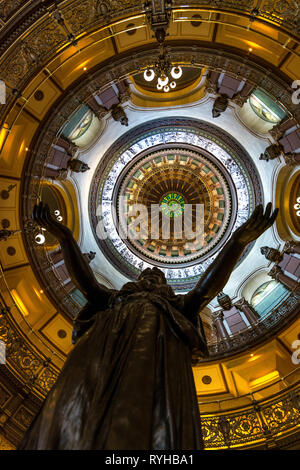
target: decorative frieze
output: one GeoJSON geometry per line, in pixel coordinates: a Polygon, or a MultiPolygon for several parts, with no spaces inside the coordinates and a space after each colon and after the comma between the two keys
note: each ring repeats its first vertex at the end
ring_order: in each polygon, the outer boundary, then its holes
{"type": "Polygon", "coordinates": [[[277,265],[273,266],[269,273],[270,276],[282,284],[288,289],[296,292],[300,292],[300,286],[299,282],[295,280],[283,273],[282,269],[278,266],[277,265]]]}

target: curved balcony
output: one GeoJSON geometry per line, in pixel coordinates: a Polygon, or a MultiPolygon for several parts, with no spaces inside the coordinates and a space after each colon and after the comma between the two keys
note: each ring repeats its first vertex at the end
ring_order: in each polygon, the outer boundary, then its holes
{"type": "MultiPolygon", "coordinates": [[[[205,449],[248,448],[279,448],[295,441],[300,437],[297,433],[300,425],[300,369],[299,367],[285,377],[272,384],[251,393],[232,398],[210,401],[199,402],[205,449]]],[[[35,396],[39,403],[44,400],[59,375],[58,360],[62,365],[65,358],[60,356],[27,321],[20,307],[12,296],[5,281],[4,273],[1,268],[0,321],[0,339],[6,346],[6,367],[8,375],[12,375],[25,396],[35,396]]],[[[275,309],[272,316],[257,323],[266,327],[273,334],[275,325],[298,304],[296,295],[292,292],[283,303],[275,309]]],[[[210,350],[214,357],[226,354],[230,354],[241,346],[249,338],[244,331],[243,336],[232,338],[229,342],[210,345],[210,350]]],[[[20,436],[10,440],[17,443],[35,415],[27,415],[27,421],[17,426],[14,417],[3,411],[2,416],[2,426],[4,430],[8,427],[14,425],[14,434],[20,436]]]]}
{"type": "Polygon", "coordinates": [[[270,385],[262,388],[252,393],[238,397],[208,402],[199,402],[205,450],[222,449],[254,448],[258,449],[285,448],[294,444],[300,439],[299,427],[300,423],[300,369],[299,367],[285,377],[270,385]],[[256,399],[256,397],[265,394],[267,398],[256,399]],[[278,393],[271,392],[277,388],[282,388],[278,393]]]}
{"type": "MultiPolygon", "coordinates": [[[[285,298],[269,311],[264,317],[259,319],[255,324],[251,325],[234,335],[230,335],[228,339],[215,342],[209,342],[208,346],[210,357],[200,362],[208,361],[231,355],[237,352],[241,352],[246,349],[253,346],[259,342],[267,339],[273,336],[285,326],[295,319],[295,318],[299,313],[300,305],[299,301],[300,295],[295,292],[290,292],[286,298],[285,298]]],[[[195,358],[196,364],[198,360],[195,358]]]]}

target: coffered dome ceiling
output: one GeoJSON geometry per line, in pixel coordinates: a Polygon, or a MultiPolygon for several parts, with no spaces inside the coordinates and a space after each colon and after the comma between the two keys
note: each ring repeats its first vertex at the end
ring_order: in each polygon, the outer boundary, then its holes
{"type": "Polygon", "coordinates": [[[155,265],[163,270],[170,284],[177,290],[184,290],[192,286],[213,260],[232,232],[246,221],[256,204],[262,201],[261,188],[257,172],[247,151],[225,132],[211,124],[181,117],[156,120],[134,128],[125,134],[110,147],[101,160],[92,182],[90,197],[90,211],[95,237],[101,249],[119,272],[135,280],[144,268],[155,265]],[[185,235],[183,221],[187,211],[191,211],[192,224],[185,235]],[[199,234],[200,208],[195,205],[203,205],[204,234],[199,234]],[[134,204],[143,205],[147,210],[142,214],[131,209],[134,204]],[[124,199],[127,203],[123,220],[121,216],[121,205],[124,199]],[[131,234],[124,231],[129,225],[135,225],[131,234]],[[167,226],[165,237],[162,231],[163,222],[167,226]],[[153,211],[161,205],[161,215],[153,211]],[[178,233],[179,227],[183,229],[183,233],[178,233]],[[112,207],[117,209],[114,214],[112,207]]]}

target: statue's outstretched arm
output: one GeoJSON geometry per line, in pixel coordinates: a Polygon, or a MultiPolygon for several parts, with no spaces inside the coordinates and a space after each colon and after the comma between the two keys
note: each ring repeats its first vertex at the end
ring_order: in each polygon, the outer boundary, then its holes
{"type": "Polygon", "coordinates": [[[55,220],[51,215],[48,205],[44,205],[41,201],[40,205],[35,205],[33,212],[33,217],[36,222],[55,236],[59,241],[62,249],[63,257],[71,279],[75,285],[85,296],[90,301],[96,301],[106,303],[110,296],[110,291],[103,286],[99,285],[88,263],[82,253],[73,237],[71,230],[69,228],[55,220]]]}
{"type": "Polygon", "coordinates": [[[193,312],[198,311],[206,306],[223,288],[226,284],[235,266],[247,245],[258,238],[264,231],[271,227],[275,220],[279,209],[274,210],[273,214],[271,214],[272,204],[268,203],[265,213],[262,205],[257,206],[252,215],[244,224],[235,231],[218,256],[199,280],[195,288],[188,293],[185,297],[185,310],[193,312]]]}

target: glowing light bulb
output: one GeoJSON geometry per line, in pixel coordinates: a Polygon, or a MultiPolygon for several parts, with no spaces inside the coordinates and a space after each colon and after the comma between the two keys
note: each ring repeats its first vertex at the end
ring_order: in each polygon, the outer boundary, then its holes
{"type": "Polygon", "coordinates": [[[167,85],[169,81],[169,78],[167,76],[161,75],[158,79],[158,83],[163,87],[167,85]]]}
{"type": "Polygon", "coordinates": [[[163,86],[159,83],[157,85],[157,89],[160,90],[162,90],[163,86]]]}
{"type": "Polygon", "coordinates": [[[182,73],[182,68],[178,66],[176,66],[172,68],[171,73],[172,77],[175,79],[179,79],[182,75],[183,71],[182,73]]]}
{"type": "Polygon", "coordinates": [[[40,233],[36,235],[35,238],[35,242],[39,245],[40,245],[44,244],[46,240],[44,235],[41,233],[40,233]]]}
{"type": "Polygon", "coordinates": [[[171,88],[167,85],[165,86],[164,87],[164,92],[168,92],[170,89],[171,88]]]}
{"type": "Polygon", "coordinates": [[[63,219],[62,216],[58,216],[57,219],[60,223],[63,219]]]}
{"type": "Polygon", "coordinates": [[[144,79],[149,82],[153,80],[155,76],[155,74],[153,70],[151,69],[147,69],[144,73],[144,79]]]}
{"type": "Polygon", "coordinates": [[[176,83],[177,82],[173,81],[170,83],[170,86],[173,90],[176,86],[176,83]]]}
{"type": "Polygon", "coordinates": [[[59,210],[55,210],[54,213],[57,218],[60,214],[60,211],[59,210]]]}

